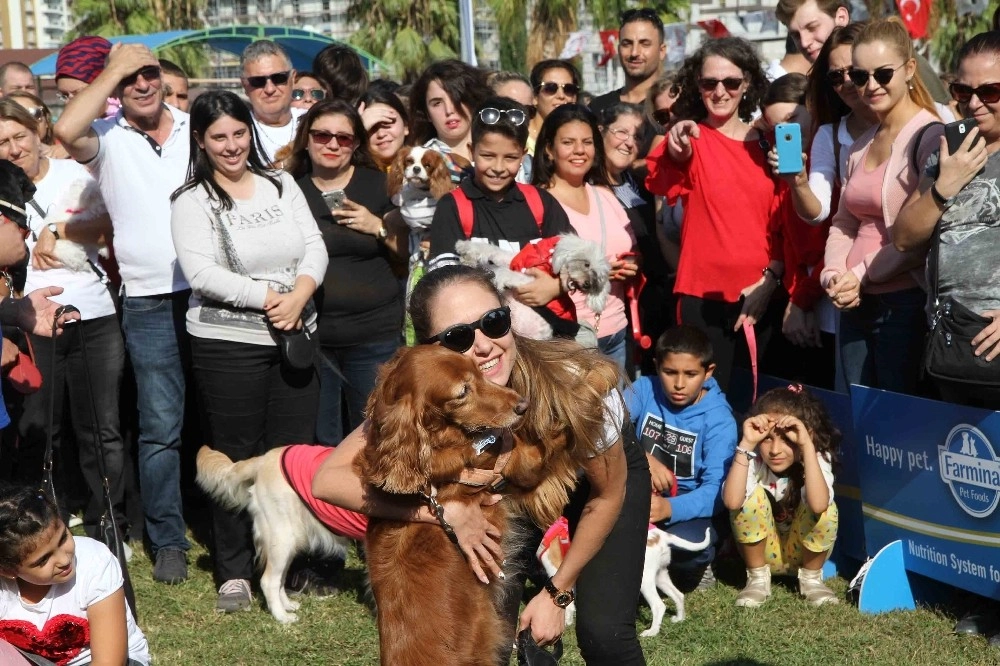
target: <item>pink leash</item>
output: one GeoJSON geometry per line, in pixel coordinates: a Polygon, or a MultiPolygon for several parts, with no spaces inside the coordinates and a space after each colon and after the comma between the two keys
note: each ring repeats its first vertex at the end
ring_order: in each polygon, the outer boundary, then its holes
{"type": "Polygon", "coordinates": [[[742,327],[747,343],[750,357],[753,382],[752,404],[756,402],[758,391],[758,365],[757,344],[754,326],[748,320],[744,319],[742,327]]]}

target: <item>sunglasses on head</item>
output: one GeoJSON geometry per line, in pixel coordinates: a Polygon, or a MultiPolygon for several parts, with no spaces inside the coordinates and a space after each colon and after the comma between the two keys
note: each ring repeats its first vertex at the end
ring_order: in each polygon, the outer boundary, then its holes
{"type": "Polygon", "coordinates": [[[1000,83],[989,83],[981,85],[975,88],[964,84],[952,82],[949,86],[949,90],[954,100],[961,104],[968,104],[974,94],[983,104],[993,104],[1000,101],[1000,83]]]}
{"type": "Polygon", "coordinates": [[[745,79],[741,77],[728,77],[723,79],[711,78],[699,78],[697,84],[700,90],[704,92],[711,92],[715,91],[721,82],[726,91],[732,93],[737,92],[744,83],[745,79]]]}
{"type": "Polygon", "coordinates": [[[150,65],[143,67],[131,75],[125,78],[121,82],[123,86],[129,86],[134,85],[137,81],[139,76],[141,75],[143,79],[147,81],[160,79],[161,73],[161,69],[157,66],[150,65]]]}
{"type": "Polygon", "coordinates": [[[826,81],[833,87],[839,87],[849,80],[848,74],[851,68],[849,67],[839,69],[831,70],[826,73],[826,81]]]}
{"type": "Polygon", "coordinates": [[[884,86],[890,83],[894,76],[896,71],[903,67],[907,63],[904,63],[896,67],[886,66],[878,68],[871,72],[862,69],[852,68],[848,71],[848,75],[852,83],[859,88],[865,87],[872,77],[879,86],[884,86]]]}
{"type": "Polygon", "coordinates": [[[36,122],[41,121],[44,117],[44,110],[40,107],[36,107],[32,108],[24,108],[27,112],[36,122]]]}
{"type": "Polygon", "coordinates": [[[244,77],[250,86],[255,89],[264,88],[269,80],[276,86],[286,85],[290,77],[290,70],[286,71],[276,72],[269,75],[253,76],[244,77]]]}
{"type": "MultiPolygon", "coordinates": [[[[313,89],[308,91],[310,97],[316,101],[321,101],[325,99],[326,94],[324,90],[320,89],[313,89]]],[[[292,89],[292,101],[300,101],[304,99],[307,91],[302,89],[292,89]]]]}
{"type": "Polygon", "coordinates": [[[549,95],[555,95],[560,89],[568,96],[575,96],[579,93],[580,88],[577,84],[571,83],[543,82],[537,86],[536,91],[549,95]]]}
{"type": "Polygon", "coordinates": [[[492,107],[485,107],[479,111],[479,118],[484,124],[491,125],[495,125],[505,116],[507,120],[516,126],[522,125],[527,119],[527,114],[523,111],[519,109],[511,109],[503,110],[492,107]]]}
{"type": "Polygon", "coordinates": [[[309,130],[308,134],[313,141],[320,145],[326,145],[332,140],[336,140],[337,145],[341,148],[351,148],[356,144],[356,139],[354,135],[343,133],[333,133],[322,130],[309,130]]]}
{"type": "Polygon", "coordinates": [[[477,322],[467,324],[459,324],[448,328],[439,334],[420,341],[422,345],[438,342],[445,348],[461,353],[468,351],[475,342],[475,330],[481,330],[489,339],[498,339],[508,334],[511,329],[511,321],[510,308],[506,306],[487,311],[477,322]]]}

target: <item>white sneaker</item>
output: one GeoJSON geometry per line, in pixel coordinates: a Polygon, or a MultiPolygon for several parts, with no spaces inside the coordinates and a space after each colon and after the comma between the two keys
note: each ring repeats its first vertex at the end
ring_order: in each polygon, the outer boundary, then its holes
{"type": "Polygon", "coordinates": [[[70,529],[81,526],[83,523],[82,518],[77,515],[72,515],[69,519],[67,527],[70,529]]]}

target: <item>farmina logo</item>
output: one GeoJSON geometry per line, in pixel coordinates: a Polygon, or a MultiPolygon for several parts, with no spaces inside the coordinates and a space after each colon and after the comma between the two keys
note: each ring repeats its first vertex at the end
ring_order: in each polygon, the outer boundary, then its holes
{"type": "Polygon", "coordinates": [[[939,447],[940,474],[942,481],[948,485],[956,501],[965,512],[974,517],[983,518],[993,514],[1000,499],[1000,466],[992,445],[982,432],[969,424],[961,424],[951,430],[943,446],[939,447]]]}

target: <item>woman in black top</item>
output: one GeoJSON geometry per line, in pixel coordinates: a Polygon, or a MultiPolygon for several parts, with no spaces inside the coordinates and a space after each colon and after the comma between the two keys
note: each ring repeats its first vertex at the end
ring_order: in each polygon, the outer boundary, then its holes
{"type": "Polygon", "coordinates": [[[375,383],[378,366],[394,354],[400,343],[404,302],[401,287],[391,268],[392,254],[405,255],[408,243],[403,230],[383,224],[384,215],[394,208],[387,193],[385,175],[376,169],[369,154],[367,133],[356,109],[338,99],[314,104],[300,122],[287,165],[305,195],[321,231],[329,253],[329,264],[323,284],[317,292],[320,344],[325,360],[321,365],[321,396],[316,438],[321,444],[334,445],[362,422],[365,402],[375,383]],[[346,401],[347,413],[342,415],[341,403],[346,401]]]}

